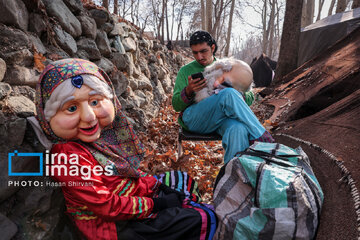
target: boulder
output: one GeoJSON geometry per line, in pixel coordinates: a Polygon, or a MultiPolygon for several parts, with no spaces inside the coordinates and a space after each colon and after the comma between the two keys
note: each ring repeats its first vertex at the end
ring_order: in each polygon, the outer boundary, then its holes
{"type": "Polygon", "coordinates": [[[87,38],[81,38],[81,39],[77,41],[77,46],[79,50],[85,50],[89,55],[89,59],[92,60],[100,60],[101,58],[101,54],[94,40],[87,38]]]}
{"type": "Polygon", "coordinates": [[[96,33],[97,35],[96,28],[96,23],[94,19],[88,16],[78,16],[77,18],[79,21],[81,25],[82,31],[82,35],[83,35],[89,38],[94,39],[96,38],[96,33]]]}
{"type": "Polygon", "coordinates": [[[83,11],[84,11],[84,8],[81,0],[63,0],[66,5],[70,10],[72,12],[76,14],[78,14],[83,11]]]}
{"type": "Polygon", "coordinates": [[[23,31],[27,31],[28,27],[29,19],[29,14],[24,3],[20,0],[14,0],[10,1],[6,0],[0,0],[0,22],[5,24],[7,25],[14,26],[23,30],[23,31]]]}
{"type": "MultiPolygon", "coordinates": [[[[16,118],[11,121],[7,121],[5,125],[5,131],[6,137],[2,136],[0,143],[1,141],[2,143],[0,144],[6,144],[7,147],[11,147],[21,145],[23,141],[26,129],[26,119],[22,118],[16,118]]],[[[22,168],[17,168],[20,169],[22,168]]]]}
{"type": "MultiPolygon", "coordinates": [[[[35,115],[35,113],[36,111],[34,102],[24,96],[10,96],[7,101],[8,105],[8,106],[12,111],[14,113],[18,116],[21,117],[27,117],[35,115]]],[[[26,124],[26,120],[24,119],[22,120],[25,120],[25,126],[26,124]]]]}
{"type": "Polygon", "coordinates": [[[87,60],[89,60],[89,54],[84,50],[78,50],[76,54],[75,53],[75,58],[79,58],[87,60]]]}
{"type": "Polygon", "coordinates": [[[181,54],[177,54],[175,58],[176,62],[179,66],[182,66],[184,64],[184,60],[181,54]]]}
{"type": "Polygon", "coordinates": [[[20,96],[18,95],[24,96],[34,102],[35,100],[35,96],[36,92],[34,88],[27,86],[12,86],[12,89],[11,96],[20,96]]]}
{"type": "Polygon", "coordinates": [[[151,74],[150,76],[150,70],[149,70],[147,62],[145,58],[141,57],[139,60],[139,66],[142,73],[148,78],[150,78],[151,74]]]}
{"type": "Polygon", "coordinates": [[[45,47],[39,38],[36,34],[29,33],[28,37],[38,53],[40,53],[44,55],[48,52],[47,51],[45,47]]]}
{"type": "Polygon", "coordinates": [[[173,88],[172,87],[172,82],[169,76],[167,74],[164,79],[160,81],[163,87],[163,88],[167,94],[173,93],[172,92],[173,88]]]}
{"type": "Polygon", "coordinates": [[[106,33],[104,30],[99,30],[98,28],[97,33],[96,40],[96,44],[100,52],[103,56],[108,57],[110,56],[111,52],[110,44],[106,33]]]}
{"type": "Polygon", "coordinates": [[[56,41],[61,48],[67,53],[71,56],[73,56],[77,51],[77,44],[73,37],[65,31],[60,28],[59,26],[55,26],[54,28],[55,38],[56,41]]]}
{"type": "Polygon", "coordinates": [[[99,67],[104,70],[107,74],[109,74],[113,71],[115,66],[114,65],[109,59],[105,58],[102,57],[101,59],[95,62],[97,65],[99,67]]]}
{"type": "Polygon", "coordinates": [[[15,64],[25,66],[31,66],[33,63],[33,54],[28,50],[30,49],[21,49],[19,50],[13,51],[5,53],[2,54],[2,58],[5,60],[8,65],[13,65],[15,64]]]}
{"type": "Polygon", "coordinates": [[[137,90],[138,88],[138,83],[136,79],[132,78],[130,78],[129,81],[129,86],[130,86],[132,90],[137,90]]]}
{"type": "Polygon", "coordinates": [[[39,14],[35,13],[31,13],[30,16],[31,21],[29,23],[29,31],[33,32],[39,36],[39,38],[42,34],[42,33],[47,31],[46,28],[46,23],[42,16],[39,14]]]}
{"type": "Polygon", "coordinates": [[[109,21],[110,17],[109,12],[105,11],[107,10],[99,9],[92,9],[89,11],[91,16],[95,19],[97,27],[98,28],[99,28],[105,23],[109,21]]]}
{"type": "Polygon", "coordinates": [[[46,45],[46,49],[48,53],[46,57],[53,61],[64,58],[68,58],[71,56],[63,50],[59,48],[52,45],[46,45]]]}
{"type": "Polygon", "coordinates": [[[134,66],[131,58],[130,55],[126,54],[114,53],[112,54],[112,58],[110,59],[112,62],[119,70],[127,72],[129,76],[131,76],[133,71],[134,66]]]}
{"type": "Polygon", "coordinates": [[[22,31],[18,29],[14,29],[10,27],[0,24],[0,58],[4,58],[2,56],[7,53],[17,51],[24,49],[31,49],[31,42],[26,34],[22,31]]]}
{"type": "Polygon", "coordinates": [[[115,36],[115,38],[113,42],[113,45],[116,50],[121,54],[125,54],[125,52],[126,52],[121,40],[120,36],[115,36]]]}
{"type": "Polygon", "coordinates": [[[119,96],[126,92],[127,88],[129,85],[129,81],[127,77],[120,71],[114,71],[111,75],[111,79],[113,83],[115,90],[117,96],[119,96]]]}
{"type": "Polygon", "coordinates": [[[141,47],[146,49],[149,50],[150,48],[150,44],[146,39],[142,39],[138,41],[140,47],[141,45],[141,47]]]}
{"type": "Polygon", "coordinates": [[[101,27],[101,30],[104,30],[107,34],[111,32],[113,30],[114,26],[114,25],[109,22],[104,23],[101,27]]]}
{"type": "Polygon", "coordinates": [[[134,39],[129,37],[122,39],[122,43],[126,52],[135,52],[137,47],[136,48],[136,43],[134,39]]]}
{"type": "Polygon", "coordinates": [[[11,92],[12,91],[11,87],[8,83],[0,82],[0,100],[2,100],[2,99],[7,97],[11,92]]]}
{"type": "Polygon", "coordinates": [[[1,57],[0,60],[0,82],[2,81],[5,75],[6,71],[6,63],[1,57]]]}
{"type": "Polygon", "coordinates": [[[144,107],[148,103],[146,99],[146,96],[144,92],[140,90],[136,90],[134,91],[136,104],[139,107],[144,107]]]}
{"type": "Polygon", "coordinates": [[[138,89],[141,90],[145,90],[152,91],[153,89],[152,85],[150,81],[146,76],[142,75],[140,75],[139,79],[137,81],[138,85],[138,89]]]}
{"type": "Polygon", "coordinates": [[[1,239],[6,240],[14,239],[13,238],[14,236],[18,230],[16,224],[14,223],[4,215],[0,213],[0,229],[2,229],[1,235],[1,239]]]}
{"type": "Polygon", "coordinates": [[[82,32],[81,27],[81,25],[79,21],[73,14],[65,4],[62,0],[43,0],[43,2],[46,8],[48,15],[57,19],[63,29],[75,38],[80,36],[82,32]]]}
{"type": "Polygon", "coordinates": [[[12,65],[14,66],[9,66],[7,67],[7,71],[4,80],[4,82],[10,83],[8,84],[12,85],[26,85],[30,86],[35,87],[38,80],[38,75],[34,69],[30,69],[22,66],[16,65],[12,65]]]}
{"type": "Polygon", "coordinates": [[[156,51],[163,51],[164,49],[163,45],[157,40],[153,40],[153,50],[156,51]]]}
{"type": "Polygon", "coordinates": [[[115,24],[112,30],[109,34],[109,37],[122,36],[124,36],[125,32],[121,24],[119,23],[115,23],[115,24]]]}

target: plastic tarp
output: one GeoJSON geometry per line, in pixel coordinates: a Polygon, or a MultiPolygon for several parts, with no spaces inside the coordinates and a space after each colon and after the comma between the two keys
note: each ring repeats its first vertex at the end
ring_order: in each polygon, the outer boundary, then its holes
{"type": "Polygon", "coordinates": [[[360,8],[357,8],[346,12],[340,13],[335,14],[320,20],[302,29],[300,36],[299,49],[298,62],[298,66],[302,65],[305,62],[315,57],[330,47],[336,42],[344,37],[354,30],[355,28],[360,27],[360,8]]]}

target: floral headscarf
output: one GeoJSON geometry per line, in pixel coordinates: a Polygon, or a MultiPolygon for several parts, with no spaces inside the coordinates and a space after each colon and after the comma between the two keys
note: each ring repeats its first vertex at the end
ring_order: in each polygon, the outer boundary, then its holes
{"type": "Polygon", "coordinates": [[[113,102],[115,109],[115,119],[111,124],[102,130],[100,137],[95,142],[87,143],[80,141],[76,141],[90,151],[93,156],[103,167],[107,166],[111,166],[115,174],[126,177],[139,177],[140,175],[137,170],[142,159],[144,151],[143,147],[126,117],[122,112],[120,103],[116,95],[112,84],[107,74],[93,63],[82,59],[70,58],[56,61],[46,66],[39,79],[36,89],[36,97],[35,101],[37,112],[37,119],[43,131],[48,139],[54,143],[66,142],[66,140],[60,138],[55,135],[51,129],[49,122],[45,118],[44,112],[45,102],[49,99],[55,88],[61,84],[65,80],[70,78],[75,82],[79,79],[75,77],[84,74],[94,75],[109,85],[113,92],[113,102]]]}

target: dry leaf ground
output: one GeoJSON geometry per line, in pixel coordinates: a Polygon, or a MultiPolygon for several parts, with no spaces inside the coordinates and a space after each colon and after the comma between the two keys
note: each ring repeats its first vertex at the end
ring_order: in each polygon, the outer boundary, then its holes
{"type": "MultiPolygon", "coordinates": [[[[206,142],[200,141],[183,141],[183,155],[179,157],[177,152],[178,144],[177,140],[178,136],[179,125],[177,122],[178,113],[174,111],[171,105],[171,101],[167,101],[159,112],[158,116],[151,121],[148,126],[146,132],[140,132],[139,136],[146,149],[146,153],[145,158],[141,165],[142,170],[151,174],[155,175],[166,171],[175,170],[185,171],[198,182],[199,187],[202,197],[205,202],[211,203],[214,182],[218,172],[223,164],[223,149],[220,141],[210,141],[206,142]]],[[[256,100],[252,107],[256,115],[262,120],[266,117],[262,111],[262,107],[256,100]]]]}

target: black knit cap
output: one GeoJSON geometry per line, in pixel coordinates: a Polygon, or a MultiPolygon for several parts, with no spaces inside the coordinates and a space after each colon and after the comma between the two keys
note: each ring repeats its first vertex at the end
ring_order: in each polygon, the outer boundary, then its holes
{"type": "Polygon", "coordinates": [[[218,48],[217,44],[215,40],[207,31],[200,30],[195,32],[190,36],[190,46],[201,43],[205,42],[211,47],[214,43],[215,45],[215,49],[213,53],[214,56],[218,48]]]}

